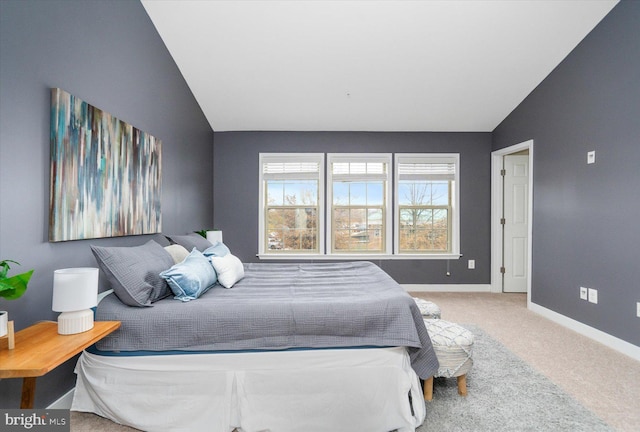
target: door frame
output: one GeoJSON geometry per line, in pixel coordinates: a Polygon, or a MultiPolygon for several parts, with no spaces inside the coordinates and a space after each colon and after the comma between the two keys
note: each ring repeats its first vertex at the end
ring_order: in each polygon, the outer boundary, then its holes
{"type": "Polygon", "coordinates": [[[533,215],[533,158],[534,144],[533,140],[529,140],[503,149],[492,151],[491,156],[491,244],[491,292],[498,293],[502,293],[502,275],[500,272],[500,268],[503,261],[503,231],[500,222],[503,212],[503,193],[501,173],[503,156],[519,152],[525,150],[529,150],[528,207],[527,260],[527,304],[530,305],[531,301],[532,257],[532,237],[533,215]]]}

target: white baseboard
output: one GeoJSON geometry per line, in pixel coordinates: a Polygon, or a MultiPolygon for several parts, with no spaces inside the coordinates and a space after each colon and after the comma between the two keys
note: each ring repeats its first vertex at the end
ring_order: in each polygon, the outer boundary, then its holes
{"type": "Polygon", "coordinates": [[[640,347],[627,342],[602,331],[575,320],[531,302],[527,305],[530,310],[543,316],[548,319],[602,344],[634,359],[640,362],[640,347]]]}
{"type": "Polygon", "coordinates": [[[48,409],[71,409],[74,392],[75,388],[70,390],[65,394],[46,408],[48,409]]]}
{"type": "Polygon", "coordinates": [[[491,284],[400,284],[409,292],[491,292],[491,284]]]}

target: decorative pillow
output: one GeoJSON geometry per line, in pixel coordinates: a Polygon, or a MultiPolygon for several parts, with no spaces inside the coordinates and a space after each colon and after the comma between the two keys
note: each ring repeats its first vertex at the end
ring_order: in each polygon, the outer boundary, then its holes
{"type": "Polygon", "coordinates": [[[173,259],[175,264],[182,262],[189,254],[189,251],[184,247],[178,244],[172,244],[174,245],[165,246],[164,249],[171,255],[173,259]]]}
{"type": "Polygon", "coordinates": [[[224,243],[220,242],[216,242],[214,245],[204,250],[203,254],[208,257],[215,256],[216,256],[220,257],[225,256],[230,253],[229,249],[224,243]]]}
{"type": "Polygon", "coordinates": [[[178,244],[184,247],[190,252],[194,247],[201,252],[208,248],[213,244],[200,235],[195,233],[185,235],[180,235],[166,236],[169,241],[173,244],[178,244]]]}
{"type": "Polygon", "coordinates": [[[100,268],[104,272],[116,295],[124,304],[137,307],[150,306],[154,302],[170,295],[171,291],[165,280],[158,274],[174,264],[172,257],[163,247],[151,239],[144,245],[132,247],[108,247],[90,246],[100,268]]]}
{"type": "Polygon", "coordinates": [[[174,298],[185,302],[196,299],[201,295],[212,287],[217,281],[216,273],[210,261],[201,252],[194,248],[183,261],[160,273],[161,278],[166,279],[172,291],[175,295],[174,298]]]}
{"type": "Polygon", "coordinates": [[[218,276],[218,281],[224,288],[232,288],[234,284],[244,277],[244,267],[240,259],[230,253],[222,257],[212,256],[209,258],[218,276]]]}

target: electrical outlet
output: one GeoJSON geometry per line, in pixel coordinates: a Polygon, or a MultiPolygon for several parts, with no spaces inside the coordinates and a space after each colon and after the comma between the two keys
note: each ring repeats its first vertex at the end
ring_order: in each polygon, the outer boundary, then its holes
{"type": "Polygon", "coordinates": [[[583,300],[588,300],[588,289],[585,287],[580,287],[580,298],[583,300]]]}
{"type": "Polygon", "coordinates": [[[475,260],[468,260],[468,269],[475,269],[475,260]]]}
{"type": "Polygon", "coordinates": [[[598,292],[596,289],[590,288],[588,290],[588,301],[592,303],[597,304],[598,302],[598,292]]]}
{"type": "Polygon", "coordinates": [[[637,302],[637,312],[636,310],[637,317],[639,317],[640,319],[640,302],[637,302]]]}

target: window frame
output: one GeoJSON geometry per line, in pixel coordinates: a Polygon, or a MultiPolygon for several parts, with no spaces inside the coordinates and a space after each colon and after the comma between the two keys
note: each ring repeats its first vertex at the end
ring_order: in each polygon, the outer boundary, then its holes
{"type": "Polygon", "coordinates": [[[460,259],[460,153],[300,153],[259,153],[259,185],[258,258],[262,260],[353,260],[358,259],[411,260],[460,259]],[[399,204],[398,195],[399,177],[398,164],[409,159],[413,162],[426,160],[439,162],[448,161],[455,163],[454,184],[452,191],[452,223],[450,229],[451,250],[447,252],[420,251],[399,252],[399,204]],[[352,251],[346,252],[332,252],[333,232],[331,225],[333,204],[333,186],[331,168],[332,161],[348,161],[352,162],[370,162],[383,161],[387,163],[385,194],[384,224],[385,228],[385,252],[352,251]],[[275,252],[268,249],[268,240],[266,231],[267,211],[264,162],[293,163],[308,162],[318,163],[317,179],[318,183],[317,223],[318,227],[318,252],[293,251],[285,252],[275,252]]]}
{"type": "MultiPolygon", "coordinates": [[[[394,160],[394,216],[397,220],[394,224],[394,255],[410,257],[437,258],[445,258],[447,259],[460,257],[460,204],[459,199],[460,195],[459,191],[460,185],[459,177],[460,173],[460,153],[396,153],[394,160]],[[448,242],[450,246],[449,250],[440,252],[438,251],[400,251],[400,211],[401,207],[399,197],[399,190],[401,173],[399,166],[404,163],[433,163],[437,164],[448,163],[453,163],[455,168],[453,176],[453,186],[449,183],[450,202],[450,206],[428,206],[434,208],[445,207],[451,207],[448,228],[448,242]]],[[[424,175],[423,179],[428,179],[429,175],[424,175]]]]}
{"type": "Polygon", "coordinates": [[[324,181],[325,153],[259,153],[259,199],[260,204],[259,211],[260,215],[259,220],[258,257],[281,258],[293,257],[302,258],[311,256],[316,257],[324,254],[325,235],[324,210],[324,192],[325,186],[324,181]],[[317,251],[310,251],[276,252],[268,248],[267,228],[266,224],[268,210],[266,181],[271,180],[308,180],[315,179],[318,183],[317,187],[318,193],[316,210],[317,218],[317,251]],[[317,176],[312,173],[293,173],[269,174],[264,172],[264,166],[269,163],[318,163],[317,176]]]}
{"type": "Polygon", "coordinates": [[[393,179],[392,172],[393,166],[391,153],[328,153],[326,164],[327,179],[326,184],[326,211],[327,231],[328,235],[325,239],[327,255],[334,257],[351,257],[355,255],[370,256],[383,256],[392,255],[393,221],[392,191],[391,186],[393,179]],[[369,180],[380,179],[384,181],[383,192],[383,212],[382,251],[355,250],[343,251],[336,251],[334,247],[335,233],[333,227],[333,213],[334,209],[333,198],[333,186],[334,178],[366,181],[369,180]],[[333,163],[383,163],[386,167],[385,174],[363,174],[333,175],[333,163]]]}

